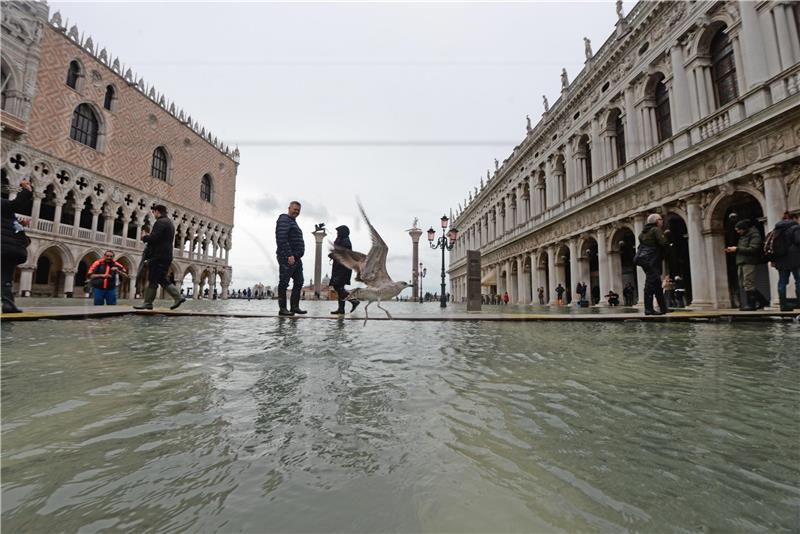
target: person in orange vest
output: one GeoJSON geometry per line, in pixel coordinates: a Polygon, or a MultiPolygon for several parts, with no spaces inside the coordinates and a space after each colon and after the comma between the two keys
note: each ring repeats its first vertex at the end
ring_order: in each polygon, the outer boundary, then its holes
{"type": "Polygon", "coordinates": [[[108,250],[104,253],[104,257],[99,259],[92,263],[87,272],[90,278],[93,291],[94,305],[116,305],[117,301],[117,286],[120,276],[128,277],[127,272],[123,265],[114,260],[114,251],[108,250]]]}

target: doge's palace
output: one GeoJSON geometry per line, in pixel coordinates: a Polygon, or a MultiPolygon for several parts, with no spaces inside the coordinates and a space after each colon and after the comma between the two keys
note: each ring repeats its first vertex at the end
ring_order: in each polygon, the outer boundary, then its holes
{"type": "MultiPolygon", "coordinates": [[[[546,302],[555,303],[557,283],[572,291],[580,280],[602,296],[632,284],[642,302],[644,274],[632,264],[637,238],[649,213],[662,213],[672,249],[666,272],[683,279],[693,308],[727,308],[739,304],[739,291],[733,259],[724,253],[725,244],[735,244],[734,222],[743,218],[756,220],[767,233],[786,211],[800,212],[800,3],[774,1],[664,2],[638,2],[626,16],[618,3],[617,29],[594,54],[586,41],[586,65],[571,83],[563,70],[561,97],[544,114],[507,158],[465,200],[454,217],[460,234],[450,258],[451,293],[458,302],[466,296],[466,250],[481,250],[483,295],[509,294],[514,304],[538,303],[537,288],[544,288],[546,302]]],[[[761,291],[776,302],[776,270],[761,265],[758,282],[761,291]]]]}
{"type": "MultiPolygon", "coordinates": [[[[2,152],[2,195],[13,198],[23,178],[32,181],[35,199],[27,213],[18,214],[31,223],[27,233],[31,239],[27,262],[19,267],[15,287],[21,295],[82,297],[87,267],[109,248],[131,273],[137,273],[143,248],[141,232],[152,224],[149,212],[153,204],[165,203],[176,228],[174,260],[169,273],[179,283],[189,276],[194,294],[218,276],[225,298],[232,274],[228,261],[233,223],[235,184],[240,151],[229,147],[105,48],[56,13],[51,16],[45,2],[17,1],[2,4],[2,152]]],[[[138,283],[132,279],[120,288],[120,297],[133,297],[138,283]]]]}

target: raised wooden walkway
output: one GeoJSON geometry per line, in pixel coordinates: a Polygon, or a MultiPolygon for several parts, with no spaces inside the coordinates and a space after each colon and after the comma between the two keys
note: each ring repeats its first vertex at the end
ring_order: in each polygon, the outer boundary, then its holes
{"type": "MultiPolygon", "coordinates": [[[[789,312],[781,312],[777,310],[765,310],[750,312],[744,312],[737,310],[722,310],[694,311],[689,310],[673,312],[662,316],[645,316],[641,312],[599,313],[491,313],[445,312],[441,314],[415,314],[399,313],[393,314],[393,320],[400,321],[495,321],[514,322],[537,321],[612,322],[627,321],[678,322],[713,321],[789,321],[800,317],[800,310],[789,312]]],[[[128,306],[84,306],[28,307],[21,313],[0,315],[2,321],[62,320],[95,319],[128,315],[157,315],[181,317],[215,317],[279,319],[277,312],[265,313],[218,311],[197,311],[185,308],[173,311],[166,308],[157,308],[151,311],[135,310],[128,306]]],[[[337,316],[329,314],[310,314],[279,318],[290,320],[341,320],[364,321],[364,315],[360,310],[354,315],[337,316]]],[[[379,310],[371,310],[370,320],[388,320],[384,313],[379,310]]]]}

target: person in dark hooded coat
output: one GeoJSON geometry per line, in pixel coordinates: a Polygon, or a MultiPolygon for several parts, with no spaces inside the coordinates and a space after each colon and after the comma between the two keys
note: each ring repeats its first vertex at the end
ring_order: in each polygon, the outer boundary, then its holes
{"type": "MultiPolygon", "coordinates": [[[[348,293],[344,286],[351,284],[351,280],[352,270],[335,260],[332,255],[328,255],[333,261],[332,272],[329,285],[334,288],[337,293],[338,301],[338,309],[330,313],[340,315],[345,313],[345,304],[348,293]]],[[[342,225],[336,228],[337,236],[334,242],[335,246],[352,250],[352,246],[349,237],[350,231],[347,226],[342,225]]],[[[351,313],[359,303],[358,299],[351,301],[351,313]]]]}
{"type": "Polygon", "coordinates": [[[13,290],[13,282],[16,266],[27,261],[27,248],[29,241],[20,222],[16,219],[15,212],[20,212],[32,204],[32,189],[30,183],[24,179],[20,183],[21,190],[13,200],[3,199],[1,208],[2,220],[2,239],[1,243],[2,255],[2,313],[18,313],[22,311],[15,304],[13,290]]]}

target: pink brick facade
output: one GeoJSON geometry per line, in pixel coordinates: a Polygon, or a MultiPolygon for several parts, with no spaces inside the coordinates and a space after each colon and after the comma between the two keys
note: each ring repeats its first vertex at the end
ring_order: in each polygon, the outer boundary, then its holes
{"type": "Polygon", "coordinates": [[[37,88],[28,125],[28,145],[98,174],[106,176],[166,201],[192,210],[227,225],[233,224],[236,163],[126,81],[54,28],[46,25],[42,37],[42,50],[37,79],[37,88]],[[72,139],[69,134],[73,111],[80,103],[89,103],[101,117],[103,140],[97,151],[72,139]],[[170,184],[149,176],[153,151],[158,146],[165,147],[171,159],[170,184]],[[67,69],[71,60],[78,60],[83,68],[83,75],[77,91],[66,85],[67,69]],[[200,199],[201,177],[207,173],[212,176],[214,188],[212,204],[200,199]],[[117,99],[111,111],[103,109],[106,87],[110,84],[115,88],[117,99]]]}

